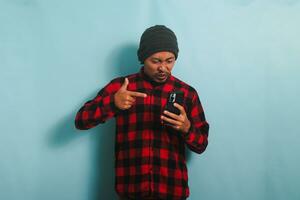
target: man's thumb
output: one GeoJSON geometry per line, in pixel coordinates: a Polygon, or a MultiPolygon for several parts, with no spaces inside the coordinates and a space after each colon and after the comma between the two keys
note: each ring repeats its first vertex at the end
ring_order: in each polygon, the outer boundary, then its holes
{"type": "Polygon", "coordinates": [[[127,87],[129,83],[128,78],[125,78],[124,82],[122,86],[122,89],[127,89],[127,87]]]}

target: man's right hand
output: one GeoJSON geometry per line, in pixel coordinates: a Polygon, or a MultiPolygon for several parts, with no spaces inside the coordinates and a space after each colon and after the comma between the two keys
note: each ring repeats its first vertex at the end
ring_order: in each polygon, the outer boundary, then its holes
{"type": "Polygon", "coordinates": [[[127,89],[129,82],[127,78],[125,78],[125,80],[123,84],[119,90],[114,94],[114,98],[115,104],[119,109],[124,110],[129,109],[135,102],[135,98],[138,97],[143,97],[143,98],[147,97],[147,94],[138,92],[131,91],[127,90],[127,89]]]}

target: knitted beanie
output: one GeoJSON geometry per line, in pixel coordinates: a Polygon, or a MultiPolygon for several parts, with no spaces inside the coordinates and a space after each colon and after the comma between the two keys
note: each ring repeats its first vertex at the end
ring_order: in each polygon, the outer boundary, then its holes
{"type": "Polygon", "coordinates": [[[170,29],[163,25],[155,25],[145,30],[140,39],[140,44],[137,53],[139,61],[143,64],[145,60],[146,59],[153,54],[159,52],[164,51],[168,51],[173,53],[175,57],[175,59],[177,59],[179,50],[178,48],[177,39],[175,33],[170,29]]]}

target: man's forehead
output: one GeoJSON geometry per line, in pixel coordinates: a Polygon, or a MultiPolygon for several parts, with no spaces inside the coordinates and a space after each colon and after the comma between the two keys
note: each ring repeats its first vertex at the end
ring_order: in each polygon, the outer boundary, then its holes
{"type": "Polygon", "coordinates": [[[158,52],[153,54],[149,57],[156,59],[168,59],[175,58],[175,55],[171,52],[158,52]]]}

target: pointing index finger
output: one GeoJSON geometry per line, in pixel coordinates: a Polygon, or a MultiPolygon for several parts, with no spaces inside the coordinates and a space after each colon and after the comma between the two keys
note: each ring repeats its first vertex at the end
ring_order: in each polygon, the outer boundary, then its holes
{"type": "Polygon", "coordinates": [[[136,97],[143,97],[143,98],[147,97],[147,94],[145,93],[131,91],[127,91],[129,92],[129,95],[136,97]]]}

